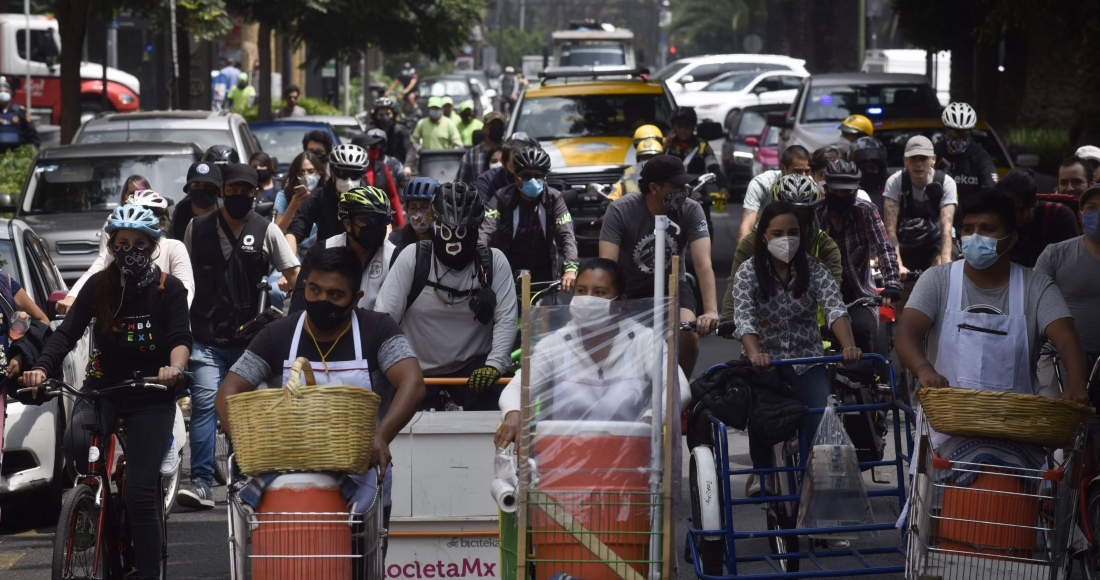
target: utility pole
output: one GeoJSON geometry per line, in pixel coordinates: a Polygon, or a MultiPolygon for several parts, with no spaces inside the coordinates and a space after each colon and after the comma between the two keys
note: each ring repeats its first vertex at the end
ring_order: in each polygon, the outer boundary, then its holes
{"type": "Polygon", "coordinates": [[[525,20],[526,0],[520,0],[519,23],[519,29],[521,32],[525,32],[525,20]]]}

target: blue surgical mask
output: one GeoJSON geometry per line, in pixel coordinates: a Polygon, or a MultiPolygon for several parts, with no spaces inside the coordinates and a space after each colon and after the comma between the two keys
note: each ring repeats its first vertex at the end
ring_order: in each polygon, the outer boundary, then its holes
{"type": "Polygon", "coordinates": [[[441,118],[442,112],[440,109],[429,109],[429,118],[433,120],[437,120],[441,118]]]}
{"type": "Polygon", "coordinates": [[[539,179],[530,179],[524,181],[521,190],[524,196],[528,198],[535,198],[542,194],[544,190],[544,182],[539,179]]]}
{"type": "Polygon", "coordinates": [[[961,237],[961,245],[962,253],[969,264],[976,269],[986,269],[990,267],[997,261],[1000,256],[997,251],[997,243],[1004,238],[999,239],[975,234],[961,237]]]}
{"type": "Polygon", "coordinates": [[[1100,210],[1092,210],[1094,211],[1082,212],[1082,233],[1089,239],[1100,244],[1100,210]]]}

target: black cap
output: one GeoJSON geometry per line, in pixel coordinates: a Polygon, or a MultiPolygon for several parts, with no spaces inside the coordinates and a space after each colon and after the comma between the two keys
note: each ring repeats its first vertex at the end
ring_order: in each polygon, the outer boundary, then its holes
{"type": "Polygon", "coordinates": [[[219,188],[222,186],[222,178],[219,166],[209,162],[201,161],[191,165],[187,174],[187,179],[184,188],[184,192],[187,193],[187,187],[194,183],[209,183],[219,188]]]}
{"type": "Polygon", "coordinates": [[[687,173],[683,163],[679,158],[669,155],[659,155],[647,160],[642,169],[640,179],[648,183],[661,182],[666,182],[678,185],[686,185],[694,181],[697,177],[687,173]]]}
{"type": "Polygon", "coordinates": [[[254,187],[258,187],[258,175],[255,169],[248,164],[238,163],[225,165],[221,168],[223,183],[227,185],[235,183],[248,183],[254,187]]]}

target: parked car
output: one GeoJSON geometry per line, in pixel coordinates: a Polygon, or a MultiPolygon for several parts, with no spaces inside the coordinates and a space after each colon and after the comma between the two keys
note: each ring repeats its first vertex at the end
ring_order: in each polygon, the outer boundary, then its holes
{"type": "Polygon", "coordinates": [[[715,79],[698,91],[683,92],[676,95],[677,105],[694,107],[700,120],[722,123],[728,131],[732,129],[741,109],[751,106],[760,105],[780,104],[789,106],[793,101],[807,73],[791,71],[751,71],[727,73],[715,79]]]}
{"type": "Polygon", "coordinates": [[[487,88],[477,76],[454,73],[421,79],[417,88],[417,102],[421,110],[426,114],[428,98],[449,96],[453,99],[457,116],[458,105],[467,100],[473,100],[475,116],[480,119],[493,110],[491,97],[487,88]]]}
{"type": "Polygon", "coordinates": [[[287,120],[322,123],[330,125],[334,129],[339,140],[334,142],[334,144],[346,144],[351,143],[351,139],[363,132],[362,126],[354,116],[340,115],[309,115],[301,117],[297,117],[287,120]]]}
{"type": "MultiPolygon", "coordinates": [[[[734,112],[734,120],[727,132],[722,148],[721,157],[723,171],[726,176],[731,194],[736,199],[742,199],[745,191],[752,178],[760,172],[755,161],[760,143],[768,141],[769,129],[766,120],[768,113],[785,112],[789,105],[779,104],[750,106],[734,112]]],[[[778,129],[772,129],[773,137],[777,142],[778,136],[778,129]]]]}
{"type": "Polygon", "coordinates": [[[707,83],[724,74],[739,71],[766,70],[791,71],[808,74],[803,60],[781,55],[741,54],[728,54],[726,55],[711,55],[687,58],[672,62],[654,74],[651,78],[665,82],[678,98],[680,93],[702,89],[707,83]]]}
{"type": "Polygon", "coordinates": [[[152,188],[165,196],[178,201],[184,197],[183,188],[189,166],[201,158],[202,151],[193,143],[131,142],[108,142],[99,144],[70,145],[39,151],[24,184],[21,197],[16,207],[0,207],[0,212],[14,211],[15,217],[25,222],[45,240],[52,259],[67,282],[74,282],[91,266],[99,252],[102,229],[109,214],[118,205],[123,183],[130,175],[137,174],[147,177],[152,188]]]}
{"type": "Polygon", "coordinates": [[[335,128],[328,123],[310,120],[304,120],[300,117],[273,121],[261,121],[249,123],[249,127],[259,143],[263,151],[276,160],[275,177],[277,183],[285,176],[293,159],[303,151],[302,141],[305,134],[310,131],[319,130],[329,133],[335,145],[343,142],[335,128]]]}
{"type": "MultiPolygon", "coordinates": [[[[15,503],[35,507],[25,512],[44,523],[56,522],[61,505],[61,495],[66,482],[66,463],[62,448],[63,437],[72,407],[69,398],[59,397],[38,406],[26,406],[7,396],[2,471],[0,475],[0,495],[8,505],[15,503]]],[[[46,312],[52,316],[54,311],[53,304],[67,293],[67,288],[44,243],[26,223],[19,219],[0,220],[0,267],[20,281],[29,296],[46,312]]],[[[74,350],[67,355],[63,365],[63,381],[78,387],[83,383],[90,339],[86,333],[74,350]]],[[[5,508],[4,515],[6,519],[14,513],[5,508]]]]}
{"type": "Polygon", "coordinates": [[[203,111],[152,111],[136,113],[114,114],[90,120],[81,127],[74,139],[74,144],[95,144],[125,141],[164,142],[183,143],[194,142],[204,151],[214,145],[231,145],[245,163],[253,152],[262,150],[243,117],[235,113],[203,111]]]}

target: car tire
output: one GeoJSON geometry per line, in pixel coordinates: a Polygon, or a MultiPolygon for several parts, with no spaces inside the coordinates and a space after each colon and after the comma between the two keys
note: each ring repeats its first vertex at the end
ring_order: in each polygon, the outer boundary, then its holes
{"type": "Polygon", "coordinates": [[[81,99],[81,112],[80,117],[81,123],[96,117],[103,112],[112,110],[110,106],[105,105],[100,98],[92,97],[86,97],[81,99]]]}

